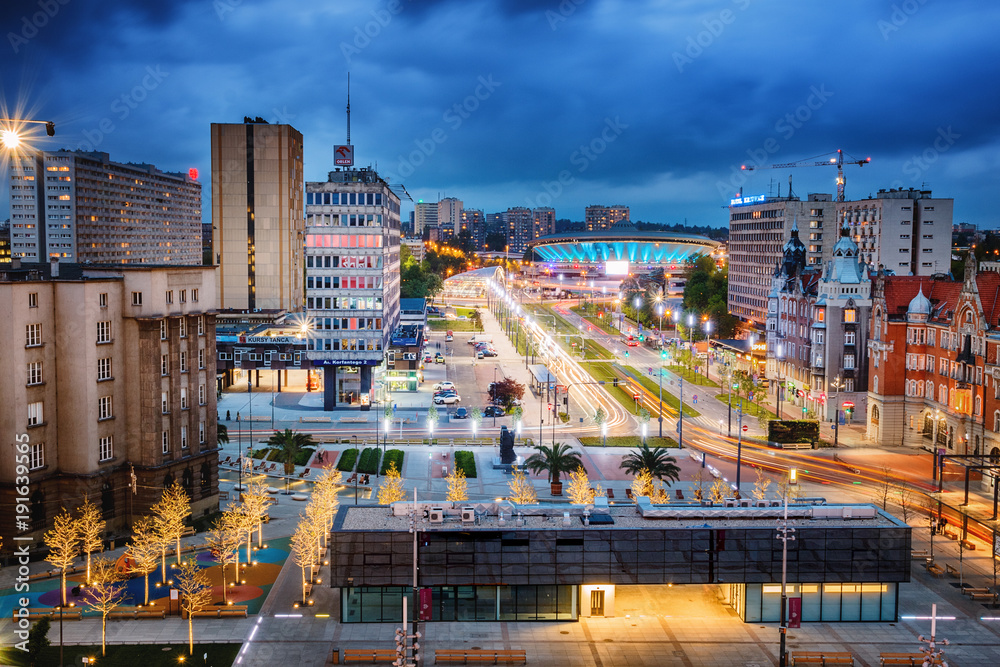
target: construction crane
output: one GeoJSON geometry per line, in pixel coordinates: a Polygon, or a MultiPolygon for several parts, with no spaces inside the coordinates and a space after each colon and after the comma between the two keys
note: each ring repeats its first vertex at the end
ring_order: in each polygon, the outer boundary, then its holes
{"type": "Polygon", "coordinates": [[[840,202],[845,201],[845,190],[846,180],[843,170],[844,164],[863,166],[871,161],[871,157],[859,160],[851,157],[845,162],[843,151],[839,149],[834,153],[830,153],[788,163],[779,163],[765,166],[743,165],[742,170],[751,171],[758,169],[776,169],[821,166],[836,166],[838,171],[837,178],[837,196],[836,201],[840,202]],[[835,156],[825,160],[817,161],[817,158],[823,158],[828,156],[835,156]]]}

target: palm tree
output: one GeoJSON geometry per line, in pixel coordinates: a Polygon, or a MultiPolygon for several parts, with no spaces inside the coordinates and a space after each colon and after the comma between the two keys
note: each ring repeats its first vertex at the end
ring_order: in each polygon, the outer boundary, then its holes
{"type": "Polygon", "coordinates": [[[551,486],[551,495],[561,495],[560,473],[569,473],[582,466],[580,454],[574,451],[566,443],[553,443],[552,446],[539,445],[534,448],[538,451],[525,461],[525,466],[534,473],[548,472],[551,486]]]}
{"type": "Polygon", "coordinates": [[[225,424],[217,423],[217,442],[227,444],[230,442],[228,434],[228,428],[225,424]]]}
{"type": "Polygon", "coordinates": [[[276,431],[268,440],[268,445],[278,450],[277,460],[283,462],[285,475],[291,475],[294,471],[295,461],[299,454],[307,447],[315,447],[316,444],[311,435],[292,431],[290,428],[283,431],[276,431]]]}
{"type": "Polygon", "coordinates": [[[679,468],[676,464],[676,459],[670,455],[667,448],[659,446],[651,448],[644,442],[638,449],[624,456],[620,464],[620,468],[633,475],[637,475],[644,470],[648,471],[654,478],[666,482],[669,487],[670,481],[679,481],[679,468]]]}

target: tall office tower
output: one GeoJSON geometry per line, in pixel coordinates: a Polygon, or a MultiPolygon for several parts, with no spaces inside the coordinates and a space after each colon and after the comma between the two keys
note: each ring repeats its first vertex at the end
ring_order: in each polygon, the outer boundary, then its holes
{"type": "Polygon", "coordinates": [[[597,231],[609,229],[618,221],[630,221],[630,211],[628,206],[620,205],[605,206],[599,205],[587,206],[585,212],[585,222],[587,231],[597,231]]]}
{"type": "Polygon", "coordinates": [[[456,236],[460,233],[462,220],[463,204],[462,200],[453,197],[449,197],[438,201],[437,223],[442,229],[449,228],[450,234],[456,236]]]}
{"type": "Polygon", "coordinates": [[[486,225],[485,218],[483,211],[474,209],[464,209],[462,219],[461,227],[462,231],[467,230],[473,245],[476,251],[481,252],[485,250],[486,225]]]}
{"type": "Polygon", "coordinates": [[[107,153],[60,151],[25,154],[12,160],[10,170],[11,223],[11,255],[27,262],[44,262],[53,257],[69,262],[201,265],[201,185],[191,177],[198,174],[165,173],[148,164],[124,164],[111,162],[107,153]]]}
{"type": "Polygon", "coordinates": [[[544,208],[537,208],[532,210],[533,230],[533,238],[537,238],[555,234],[556,215],[554,208],[542,207],[544,208]]]}
{"type": "Polygon", "coordinates": [[[419,200],[414,207],[414,237],[422,238],[426,235],[424,230],[438,225],[438,207],[437,203],[430,203],[419,200]]]}
{"type": "Polygon", "coordinates": [[[0,431],[10,434],[11,464],[0,469],[0,506],[13,509],[16,497],[26,497],[30,527],[14,529],[14,510],[0,513],[2,534],[31,533],[38,537],[62,507],[73,508],[88,494],[115,533],[125,528],[132,517],[146,514],[168,484],[179,481],[191,498],[194,517],[218,509],[218,473],[215,336],[215,270],[211,267],[102,266],[61,263],[53,257],[49,264],[23,264],[16,259],[0,270],[0,310],[5,316],[0,329],[5,344],[0,347],[0,381],[4,387],[4,400],[0,402],[0,431]],[[15,472],[13,450],[15,439],[23,446],[25,473],[15,472]]]}
{"type": "Polygon", "coordinates": [[[949,273],[951,269],[951,239],[954,199],[933,199],[930,190],[901,189],[879,190],[875,198],[837,203],[836,223],[848,227],[859,245],[862,258],[874,268],[882,267],[899,275],[931,275],[937,273],[949,273]]]}
{"type": "Polygon", "coordinates": [[[270,125],[263,121],[254,122],[247,118],[243,124],[211,124],[213,249],[218,267],[218,304],[221,309],[250,310],[300,310],[302,301],[303,183],[303,137],[294,127],[283,124],[270,125]]]}
{"type": "MultiPolygon", "coordinates": [[[[728,311],[763,330],[767,315],[767,302],[775,266],[783,260],[783,247],[791,238],[793,225],[798,228],[800,237],[804,236],[806,266],[820,266],[825,256],[822,240],[824,234],[833,235],[823,227],[835,223],[835,205],[830,194],[809,194],[806,202],[796,198],[769,198],[762,195],[731,200],[730,210],[728,311]]],[[[834,237],[827,247],[832,248],[834,237]]]]}
{"type": "Polygon", "coordinates": [[[305,236],[306,310],[311,326],[306,358],[324,371],[324,410],[332,410],[339,405],[368,407],[374,399],[386,399],[373,392],[373,368],[384,368],[385,352],[400,318],[400,199],[373,169],[349,169],[330,171],[326,182],[306,183],[306,232],[305,236]]]}

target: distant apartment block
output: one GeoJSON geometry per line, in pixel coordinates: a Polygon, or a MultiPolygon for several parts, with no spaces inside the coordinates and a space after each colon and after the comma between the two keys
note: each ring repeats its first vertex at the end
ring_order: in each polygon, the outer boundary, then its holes
{"type": "Polygon", "coordinates": [[[468,231],[469,236],[476,251],[481,252],[485,250],[486,226],[485,216],[483,210],[471,209],[464,209],[461,227],[462,231],[468,231]]]}
{"type": "Polygon", "coordinates": [[[302,307],[302,249],[304,230],[303,211],[304,207],[303,140],[301,133],[289,125],[248,122],[233,124],[211,124],[213,249],[218,267],[218,304],[221,309],[250,310],[264,309],[294,311],[302,307]]]}
{"type": "Polygon", "coordinates": [[[628,206],[620,205],[605,206],[601,205],[587,206],[585,212],[585,223],[587,231],[597,231],[609,229],[616,223],[620,221],[630,221],[630,210],[628,206]]]}
{"type": "Polygon", "coordinates": [[[413,232],[415,237],[423,238],[425,234],[425,229],[438,227],[438,206],[436,202],[424,202],[421,200],[414,205],[414,228],[413,232]]]}
{"type": "Polygon", "coordinates": [[[456,236],[460,233],[463,216],[463,201],[453,197],[449,197],[443,199],[438,202],[437,223],[448,236],[456,236]]]}
{"type": "Polygon", "coordinates": [[[39,152],[14,158],[11,163],[9,186],[11,205],[10,250],[12,257],[28,262],[47,262],[52,256],[64,262],[90,263],[198,265],[202,263],[201,240],[201,185],[188,174],[161,172],[152,165],[112,162],[107,153],[62,151],[39,152]]]}

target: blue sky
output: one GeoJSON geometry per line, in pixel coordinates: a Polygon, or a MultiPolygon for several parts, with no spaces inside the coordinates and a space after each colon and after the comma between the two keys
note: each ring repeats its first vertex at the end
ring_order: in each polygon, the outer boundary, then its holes
{"type": "MultiPolygon", "coordinates": [[[[955,219],[993,228],[1000,226],[993,204],[1000,167],[1000,39],[1000,4],[968,0],[845,0],[834,3],[751,0],[353,1],[203,0],[183,1],[8,0],[0,10],[0,99],[6,113],[55,120],[58,136],[41,142],[45,148],[95,148],[122,162],[149,162],[166,171],[200,170],[207,222],[210,193],[210,122],[239,122],[247,115],[292,124],[304,134],[306,180],[323,180],[332,166],[332,146],[344,142],[346,73],[351,72],[352,138],[360,165],[372,164],[419,199],[455,196],[489,213],[520,205],[554,205],[558,216],[581,220],[586,204],[629,204],[635,220],[727,225],[725,205],[742,184],[746,194],[786,191],[790,173],[796,193],[835,192],[835,168],[766,169],[741,174],[740,165],[791,162],[840,150],[872,164],[846,167],[848,197],[861,197],[887,187],[925,187],[955,200],[955,219]]],[[[0,218],[10,214],[6,187],[0,195],[0,218]]]]}

